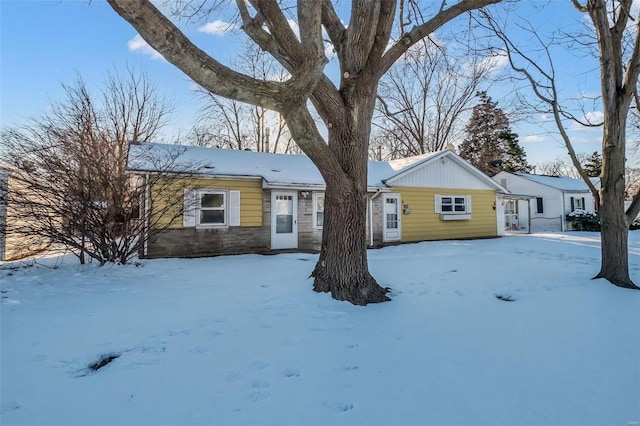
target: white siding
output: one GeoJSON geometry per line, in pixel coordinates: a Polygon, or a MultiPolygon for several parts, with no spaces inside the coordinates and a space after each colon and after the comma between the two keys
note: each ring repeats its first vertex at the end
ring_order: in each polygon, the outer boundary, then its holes
{"type": "MultiPolygon", "coordinates": [[[[540,232],[561,231],[565,215],[571,212],[571,206],[570,199],[572,196],[578,198],[585,198],[586,210],[590,212],[595,212],[593,196],[589,193],[584,192],[570,193],[564,193],[560,190],[541,184],[526,179],[509,173],[502,172],[492,178],[498,182],[502,182],[506,180],[506,187],[512,194],[521,195],[527,195],[543,198],[543,213],[537,213],[537,203],[535,198],[532,198],[530,204],[531,226],[531,232],[540,232]]],[[[520,202],[519,207],[520,220],[527,220],[523,208],[527,202],[520,202]]]]}
{"type": "Polygon", "coordinates": [[[417,168],[411,172],[392,181],[392,186],[422,187],[460,189],[489,190],[495,190],[495,188],[484,182],[468,170],[448,158],[442,158],[417,168]]]}
{"type": "MultiPolygon", "coordinates": [[[[531,199],[530,205],[531,227],[530,232],[540,232],[561,231],[561,221],[563,216],[562,193],[560,190],[552,188],[548,186],[539,184],[512,174],[502,172],[492,178],[498,182],[506,180],[506,187],[512,194],[521,195],[527,195],[543,198],[543,213],[537,213],[537,203],[535,198],[531,199]]],[[[521,201],[518,206],[519,210],[519,217],[520,221],[528,221],[528,216],[526,211],[527,205],[526,201],[521,201]]]]}

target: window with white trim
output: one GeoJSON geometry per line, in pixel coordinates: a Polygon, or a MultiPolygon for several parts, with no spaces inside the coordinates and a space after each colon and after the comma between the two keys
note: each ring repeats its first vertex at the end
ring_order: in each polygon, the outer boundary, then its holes
{"type": "Polygon", "coordinates": [[[441,213],[446,214],[465,214],[467,210],[466,205],[466,196],[441,196],[441,213]]]}
{"type": "Polygon", "coordinates": [[[198,190],[198,199],[197,210],[198,208],[197,221],[198,225],[223,226],[227,224],[227,191],[211,190],[198,190]]]}
{"type": "Polygon", "coordinates": [[[581,198],[575,198],[575,209],[579,209],[584,210],[583,199],[581,198]]]}
{"type": "Polygon", "coordinates": [[[214,227],[241,226],[240,207],[240,191],[234,190],[212,189],[184,189],[183,227],[214,227]]]}
{"type": "Polygon", "coordinates": [[[471,218],[470,214],[472,210],[471,207],[471,196],[463,195],[447,195],[435,194],[435,213],[441,214],[441,220],[463,220],[471,218]]]}
{"type": "Polygon", "coordinates": [[[319,229],[323,229],[324,215],[324,202],[325,198],[323,193],[313,193],[313,227],[319,229]]]}

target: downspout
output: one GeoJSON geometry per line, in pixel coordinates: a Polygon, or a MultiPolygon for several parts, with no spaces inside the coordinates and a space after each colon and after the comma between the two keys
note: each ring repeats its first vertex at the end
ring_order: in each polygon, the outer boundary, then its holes
{"type": "Polygon", "coordinates": [[[562,196],[562,201],[561,220],[561,232],[566,232],[565,213],[565,192],[563,191],[561,192],[562,196]]]}
{"type": "Polygon", "coordinates": [[[149,208],[150,202],[149,203],[150,193],[149,176],[148,172],[145,176],[145,208],[144,206],[145,215],[144,217],[145,223],[143,231],[143,255],[146,259],[148,252],[147,242],[148,243],[149,222],[150,218],[149,208]]]}
{"type": "Polygon", "coordinates": [[[527,198],[528,208],[528,213],[529,211],[528,218],[528,234],[531,234],[532,216],[531,202],[531,198],[527,198]]]}
{"type": "Polygon", "coordinates": [[[373,222],[373,200],[382,193],[382,189],[377,189],[376,193],[372,196],[369,199],[369,219],[370,247],[372,247],[374,243],[373,222]]]}

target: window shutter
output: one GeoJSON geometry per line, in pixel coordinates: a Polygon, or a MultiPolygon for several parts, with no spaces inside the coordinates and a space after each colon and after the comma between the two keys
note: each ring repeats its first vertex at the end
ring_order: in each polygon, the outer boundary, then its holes
{"type": "Polygon", "coordinates": [[[197,195],[197,191],[190,189],[185,189],[184,192],[183,224],[184,227],[196,227],[197,195]]]}
{"type": "Polygon", "coordinates": [[[471,213],[472,211],[472,197],[470,196],[466,196],[466,201],[465,199],[466,205],[466,213],[471,213]]]}
{"type": "Polygon", "coordinates": [[[575,204],[574,197],[571,197],[570,200],[570,205],[571,211],[572,213],[575,209],[575,204]]]}
{"type": "Polygon", "coordinates": [[[586,211],[586,208],[585,199],[586,198],[582,197],[582,209],[586,211]]]}
{"type": "Polygon", "coordinates": [[[240,191],[229,191],[229,226],[240,226],[240,191]]]}
{"type": "Polygon", "coordinates": [[[435,213],[441,213],[442,203],[442,196],[437,194],[436,194],[434,198],[435,198],[434,203],[435,201],[435,213]]]}
{"type": "Polygon", "coordinates": [[[543,208],[543,199],[542,197],[538,197],[536,198],[537,204],[537,213],[544,213],[543,208]]]}

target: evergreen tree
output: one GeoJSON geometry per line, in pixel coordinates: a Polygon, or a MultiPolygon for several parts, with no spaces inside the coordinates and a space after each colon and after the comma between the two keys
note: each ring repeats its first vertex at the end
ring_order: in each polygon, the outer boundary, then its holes
{"type": "Polygon", "coordinates": [[[494,175],[500,171],[519,172],[527,172],[531,169],[526,160],[526,154],[518,142],[517,135],[511,131],[509,120],[503,110],[497,107],[497,103],[492,101],[486,92],[479,92],[480,103],[473,108],[471,119],[466,128],[467,136],[459,148],[459,155],[488,175],[494,175]]]}
{"type": "Polygon", "coordinates": [[[589,177],[599,177],[601,173],[602,165],[602,158],[600,154],[596,151],[590,157],[586,158],[583,162],[583,168],[586,173],[589,177]]]}

